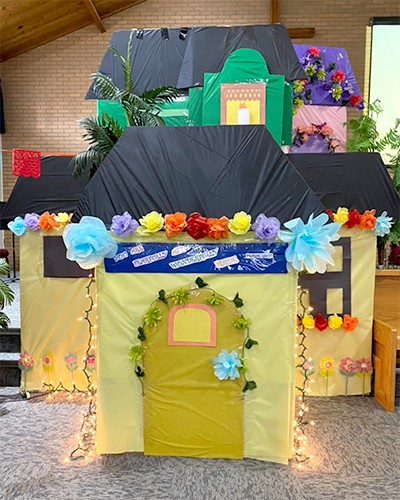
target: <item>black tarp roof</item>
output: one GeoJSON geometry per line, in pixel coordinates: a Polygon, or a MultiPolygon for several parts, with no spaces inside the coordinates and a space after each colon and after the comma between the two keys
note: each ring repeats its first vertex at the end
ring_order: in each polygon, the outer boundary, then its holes
{"type": "Polygon", "coordinates": [[[4,207],[0,217],[0,229],[7,229],[7,223],[19,216],[23,217],[27,213],[36,213],[41,214],[46,211],[52,213],[65,212],[69,213],[73,212],[88,180],[86,175],[78,179],[73,178],[71,168],[69,167],[70,157],[45,156],[47,157],[41,157],[41,174],[39,178],[23,177],[18,178],[7,202],[4,207]]]}
{"type": "Polygon", "coordinates": [[[317,195],[326,208],[335,211],[340,207],[355,208],[360,211],[375,209],[378,215],[385,211],[396,219],[400,219],[400,199],[379,153],[346,153],[324,154],[309,154],[292,154],[287,156],[317,195]]]}
{"type": "MultiPolygon", "coordinates": [[[[271,74],[282,74],[289,81],[305,78],[304,72],[299,62],[286,29],[282,24],[271,25],[238,26],[228,27],[205,27],[134,30],[134,36],[132,42],[132,64],[131,73],[135,88],[135,93],[141,95],[144,91],[166,85],[170,85],[182,89],[203,85],[203,76],[205,72],[220,72],[225,61],[232,52],[240,48],[250,48],[259,51],[263,56],[271,74]]],[[[123,88],[124,80],[119,61],[110,50],[107,50],[98,71],[110,77],[119,88],[123,88]]],[[[122,55],[126,56],[128,41],[131,31],[118,31],[113,33],[109,46],[117,49],[122,55]]],[[[92,85],[85,98],[92,99],[97,98],[92,85]]]]}
{"type": "Polygon", "coordinates": [[[166,214],[181,211],[188,214],[197,211],[208,217],[231,216],[242,209],[255,217],[260,213],[277,217],[283,222],[298,216],[306,219],[311,213],[318,214],[326,210],[313,191],[281,151],[265,126],[209,126],[205,127],[128,127],[125,132],[86,187],[75,211],[74,220],[78,221],[84,215],[97,216],[109,225],[113,216],[128,211],[133,217],[138,218],[153,210],[166,214]]]}

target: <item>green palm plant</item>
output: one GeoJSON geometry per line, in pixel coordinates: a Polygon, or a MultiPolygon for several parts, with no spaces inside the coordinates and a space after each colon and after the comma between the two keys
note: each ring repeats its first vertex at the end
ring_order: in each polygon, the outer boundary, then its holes
{"type": "Polygon", "coordinates": [[[140,95],[135,94],[133,81],[131,75],[131,50],[132,32],[129,39],[126,58],[113,48],[109,48],[119,60],[123,71],[124,79],[124,89],[117,87],[109,77],[97,71],[92,76],[95,91],[100,98],[119,104],[122,108],[126,119],[126,125],[122,126],[114,119],[105,112],[98,116],[86,116],[77,122],[85,131],[82,137],[89,142],[89,148],[73,157],[70,164],[75,178],[88,171],[90,179],[121,136],[126,126],[160,126],[165,125],[163,120],[159,115],[163,104],[171,102],[181,94],[174,86],[164,86],[147,91],[140,95]]]}
{"type": "MultiPolygon", "coordinates": [[[[8,327],[10,320],[9,318],[3,311],[4,306],[11,304],[14,299],[14,293],[7,283],[0,278],[0,328],[5,329],[8,327]]],[[[0,259],[0,275],[5,275],[9,272],[9,267],[5,259],[0,259]]]]}
{"type": "MultiPolygon", "coordinates": [[[[377,127],[377,118],[383,111],[380,100],[378,99],[368,106],[368,112],[355,119],[350,119],[346,124],[351,135],[348,137],[346,146],[348,152],[373,152],[386,153],[389,159],[389,164],[388,166],[394,186],[400,196],[400,119],[397,118],[393,127],[386,133],[380,137],[377,127]]],[[[383,240],[395,244],[400,243],[400,220],[395,220],[390,232],[383,240]]]]}

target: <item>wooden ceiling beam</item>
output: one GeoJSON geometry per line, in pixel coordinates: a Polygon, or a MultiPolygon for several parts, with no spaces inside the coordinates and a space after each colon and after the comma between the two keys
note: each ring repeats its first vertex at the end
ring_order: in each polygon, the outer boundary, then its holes
{"type": "Polygon", "coordinates": [[[106,32],[106,29],[103,23],[99,14],[96,9],[96,8],[93,3],[92,0],[84,0],[84,3],[95,23],[100,32],[102,33],[106,32]]]}
{"type": "Polygon", "coordinates": [[[307,28],[287,28],[290,38],[297,39],[302,38],[306,39],[309,38],[313,38],[315,35],[315,28],[311,27],[307,28]]]}

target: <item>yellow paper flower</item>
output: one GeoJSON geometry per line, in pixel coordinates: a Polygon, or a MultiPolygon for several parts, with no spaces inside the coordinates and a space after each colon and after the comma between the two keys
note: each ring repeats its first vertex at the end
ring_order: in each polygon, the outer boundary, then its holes
{"type": "Polygon", "coordinates": [[[148,234],[157,232],[163,228],[164,223],[164,219],[161,213],[157,213],[156,211],[152,211],[143,217],[139,219],[140,225],[137,232],[141,234],[148,234]]]}
{"type": "Polygon", "coordinates": [[[334,330],[340,328],[343,322],[342,318],[335,313],[335,314],[328,317],[328,324],[330,329],[334,330]]]}
{"type": "Polygon", "coordinates": [[[309,329],[313,329],[315,326],[315,321],[312,315],[305,315],[302,319],[302,323],[305,328],[309,329]]]}
{"type": "Polygon", "coordinates": [[[243,211],[234,214],[233,219],[230,219],[229,222],[228,227],[231,232],[235,234],[240,235],[247,233],[249,231],[251,224],[251,216],[243,211]]]}
{"type": "Polygon", "coordinates": [[[332,357],[325,357],[321,359],[319,366],[319,374],[324,377],[327,377],[334,374],[334,358],[332,357]]]}
{"type": "Polygon", "coordinates": [[[344,225],[349,219],[349,213],[348,209],[343,207],[339,207],[337,211],[334,215],[334,222],[344,225]]]}
{"type": "Polygon", "coordinates": [[[59,212],[55,218],[55,220],[61,224],[65,225],[65,224],[69,223],[70,219],[70,215],[68,213],[64,212],[59,212]]]}

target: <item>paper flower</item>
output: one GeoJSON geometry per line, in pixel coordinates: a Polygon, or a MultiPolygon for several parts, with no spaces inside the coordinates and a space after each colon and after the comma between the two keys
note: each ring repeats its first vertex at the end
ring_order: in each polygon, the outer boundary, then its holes
{"type": "Polygon", "coordinates": [[[189,302],[190,294],[189,290],[186,288],[181,287],[174,292],[172,294],[172,299],[175,304],[180,305],[184,305],[188,303],[189,302]]]}
{"type": "Polygon", "coordinates": [[[349,357],[344,358],[340,360],[339,370],[341,374],[347,377],[354,376],[356,373],[357,367],[357,363],[353,359],[349,357]]]}
{"type": "Polygon", "coordinates": [[[251,321],[242,316],[241,317],[237,319],[233,322],[233,326],[237,329],[242,330],[248,329],[250,327],[251,323],[251,321]]]}
{"type": "Polygon", "coordinates": [[[38,223],[39,219],[39,215],[35,213],[26,213],[24,217],[24,224],[27,230],[32,231],[37,231],[39,228],[38,223]]]}
{"type": "Polygon", "coordinates": [[[164,218],[166,237],[170,238],[180,233],[185,229],[187,225],[186,218],[186,214],[181,212],[176,212],[173,214],[166,214],[164,218]]]}
{"type": "Polygon", "coordinates": [[[315,47],[311,47],[307,49],[307,52],[312,56],[319,57],[320,55],[320,49],[319,49],[315,47]]]}
{"type": "Polygon", "coordinates": [[[345,77],[345,75],[343,71],[339,70],[336,70],[332,75],[331,79],[336,82],[338,83],[342,83],[344,81],[345,77]]]}
{"type": "Polygon", "coordinates": [[[228,226],[229,220],[227,217],[224,216],[220,218],[208,218],[207,223],[208,221],[208,237],[213,239],[218,240],[222,238],[227,238],[229,234],[228,226]]]}
{"type": "Polygon", "coordinates": [[[50,214],[47,210],[46,212],[42,214],[39,218],[38,222],[38,226],[45,232],[51,231],[51,230],[55,228],[59,228],[61,224],[57,221],[55,219],[55,214],[50,214]]]}
{"type": "Polygon", "coordinates": [[[301,322],[306,329],[313,329],[315,326],[315,321],[312,315],[305,314],[301,321],[301,322]]]}
{"type": "Polygon", "coordinates": [[[254,222],[251,227],[255,234],[255,238],[270,243],[274,242],[278,233],[280,229],[280,221],[275,217],[268,217],[263,214],[259,214],[254,222]]]}
{"type": "Polygon", "coordinates": [[[321,332],[328,328],[328,322],[322,315],[318,313],[315,317],[315,328],[319,330],[321,332]]]}
{"type": "Polygon", "coordinates": [[[71,352],[64,357],[65,364],[68,369],[72,372],[73,371],[77,368],[77,356],[71,352]]]}
{"type": "Polygon", "coordinates": [[[335,314],[328,317],[328,324],[330,329],[335,330],[341,327],[341,326],[343,322],[342,318],[335,313],[335,314]]]}
{"type": "Polygon", "coordinates": [[[305,269],[310,273],[324,273],[328,263],[333,265],[334,262],[331,256],[336,249],[329,242],[339,240],[339,236],[337,233],[340,228],[340,224],[336,223],[330,223],[325,225],[329,219],[328,215],[324,213],[314,218],[312,213],[306,225],[299,217],[283,224],[290,231],[279,231],[279,238],[288,244],[285,254],[288,265],[297,271],[301,271],[305,269]]]}
{"type": "Polygon", "coordinates": [[[138,344],[130,347],[128,354],[129,359],[135,363],[138,363],[142,358],[145,352],[145,348],[142,344],[138,344]]]}
{"type": "Polygon", "coordinates": [[[334,222],[336,222],[342,225],[344,224],[348,221],[349,217],[349,213],[348,209],[343,207],[339,207],[337,211],[334,215],[333,218],[334,222]]]}
{"type": "Polygon", "coordinates": [[[19,216],[17,216],[14,220],[9,222],[7,226],[13,234],[14,233],[17,237],[22,236],[26,231],[26,229],[23,218],[19,216]]]}
{"type": "Polygon", "coordinates": [[[356,361],[356,372],[357,376],[370,375],[372,374],[373,368],[372,363],[371,361],[366,359],[367,358],[362,358],[356,361]]]}
{"type": "Polygon", "coordinates": [[[49,371],[53,368],[54,364],[54,359],[52,354],[50,353],[48,353],[44,355],[42,359],[42,364],[43,368],[47,371],[49,371]]]}
{"type": "Polygon", "coordinates": [[[140,226],[137,230],[139,234],[150,234],[155,233],[162,229],[164,224],[164,219],[161,213],[155,212],[157,211],[152,211],[147,214],[143,217],[139,219],[140,226]]]}
{"type": "Polygon", "coordinates": [[[56,222],[60,223],[61,225],[65,225],[69,223],[72,216],[72,214],[69,214],[65,212],[59,212],[54,218],[56,222]]]}
{"type": "Polygon", "coordinates": [[[345,224],[345,227],[349,228],[350,229],[360,224],[361,218],[361,216],[357,209],[354,208],[349,211],[348,216],[348,220],[345,224]]]}
{"type": "Polygon", "coordinates": [[[18,366],[22,371],[26,371],[32,369],[34,365],[34,360],[32,356],[26,351],[22,353],[21,352],[18,362],[18,366]]]}
{"type": "Polygon", "coordinates": [[[392,223],[393,218],[392,217],[388,217],[387,211],[384,211],[380,216],[376,218],[376,222],[374,230],[376,236],[382,237],[389,233],[391,229],[393,222],[392,223]]]}
{"type": "Polygon", "coordinates": [[[136,231],[140,224],[134,219],[132,217],[126,210],[122,215],[115,215],[112,219],[112,223],[110,229],[111,234],[112,234],[123,239],[131,234],[136,231]]]}
{"type": "Polygon", "coordinates": [[[189,235],[196,240],[206,237],[208,235],[209,227],[207,220],[207,218],[203,217],[199,212],[192,213],[187,221],[187,225],[186,230],[189,235]]]}
{"type": "Polygon", "coordinates": [[[344,314],[343,318],[343,322],[342,327],[347,331],[352,331],[357,327],[358,323],[358,318],[356,317],[351,317],[350,315],[346,314],[344,314]]]}
{"type": "Polygon", "coordinates": [[[328,377],[334,373],[334,358],[332,357],[325,357],[321,359],[319,366],[319,374],[324,377],[328,377]]]}
{"type": "Polygon", "coordinates": [[[117,244],[109,234],[103,222],[99,218],[88,216],[83,216],[79,223],[72,223],[66,226],[63,234],[63,238],[67,251],[66,256],[68,260],[76,261],[82,269],[90,269],[101,264],[104,258],[111,258],[116,254],[118,248],[117,244]]]}
{"type": "Polygon", "coordinates": [[[350,96],[349,101],[350,106],[355,107],[356,107],[361,104],[362,100],[362,96],[360,95],[356,95],[354,94],[350,96]]]}
{"type": "Polygon", "coordinates": [[[95,355],[91,354],[92,355],[88,355],[86,359],[86,369],[89,371],[94,371],[96,367],[96,359],[95,355]]]}
{"type": "Polygon", "coordinates": [[[374,228],[376,224],[375,210],[365,210],[363,214],[361,215],[360,224],[361,229],[374,229],[374,228]]]}
{"type": "Polygon", "coordinates": [[[151,306],[147,311],[144,316],[144,322],[146,326],[152,327],[156,326],[157,323],[162,320],[162,314],[160,309],[156,306],[151,306]]]}
{"type": "Polygon", "coordinates": [[[240,377],[239,373],[238,368],[242,368],[243,366],[238,353],[235,350],[230,353],[224,349],[218,355],[218,357],[212,359],[214,371],[215,376],[220,380],[234,380],[240,377]]]}
{"type": "Polygon", "coordinates": [[[300,370],[304,377],[305,376],[311,376],[315,371],[314,363],[313,360],[310,359],[305,361],[300,368],[300,370]]]}
{"type": "Polygon", "coordinates": [[[241,211],[234,214],[233,219],[230,219],[228,226],[230,231],[235,234],[240,235],[244,234],[248,232],[251,226],[251,215],[250,215],[243,211],[241,211]]]}

